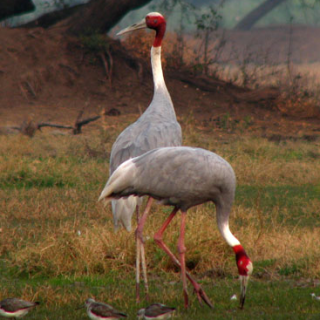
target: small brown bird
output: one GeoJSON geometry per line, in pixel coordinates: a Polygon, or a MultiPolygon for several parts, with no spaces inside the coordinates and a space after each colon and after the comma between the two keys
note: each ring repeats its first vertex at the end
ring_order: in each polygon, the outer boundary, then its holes
{"type": "Polygon", "coordinates": [[[116,320],[121,318],[125,318],[128,316],[127,315],[115,309],[111,306],[107,304],[100,302],[96,302],[94,299],[90,298],[85,301],[85,304],[87,308],[87,313],[90,318],[90,319],[99,320],[107,319],[108,320],[116,320]]]}
{"type": "Polygon", "coordinates": [[[169,307],[162,304],[157,303],[151,305],[146,308],[140,309],[137,314],[138,318],[138,319],[142,319],[149,320],[154,319],[163,320],[171,318],[172,314],[175,310],[175,308],[173,307],[169,307]]]}
{"type": "Polygon", "coordinates": [[[0,302],[0,316],[6,317],[9,318],[20,318],[24,316],[34,307],[40,303],[38,302],[31,302],[16,298],[8,298],[1,301],[0,302]]]}

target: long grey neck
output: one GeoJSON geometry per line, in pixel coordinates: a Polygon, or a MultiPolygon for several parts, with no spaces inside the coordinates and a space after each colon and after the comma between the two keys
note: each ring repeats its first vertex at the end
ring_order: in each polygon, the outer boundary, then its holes
{"type": "Polygon", "coordinates": [[[163,91],[167,91],[163,75],[161,59],[161,45],[160,47],[156,47],[152,46],[151,51],[151,61],[153,77],[154,85],[154,90],[155,92],[159,90],[163,91]]]}
{"type": "Polygon", "coordinates": [[[152,46],[151,51],[151,61],[153,77],[154,85],[154,94],[152,102],[148,109],[151,113],[151,110],[155,111],[163,116],[172,118],[176,119],[176,116],[171,98],[166,86],[164,79],[162,68],[161,57],[161,47],[156,47],[152,46]]]}

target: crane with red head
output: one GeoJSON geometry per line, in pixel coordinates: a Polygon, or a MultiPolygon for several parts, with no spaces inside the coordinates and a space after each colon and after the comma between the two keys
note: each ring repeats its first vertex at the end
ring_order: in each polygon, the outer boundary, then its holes
{"type": "MultiPolygon", "coordinates": [[[[109,171],[111,175],[121,163],[131,158],[139,156],[153,149],[161,147],[180,146],[182,143],[182,137],[181,128],[177,120],[173,104],[165,83],[161,63],[161,45],[166,29],[166,23],[165,19],[160,13],[152,12],[147,15],[143,20],[119,32],[118,35],[146,28],[152,29],[156,31],[155,38],[151,50],[151,60],[154,88],[154,92],[152,100],[148,107],[138,120],[126,128],[117,138],[112,147],[110,158],[110,166],[109,171]]],[[[139,208],[141,205],[141,201],[135,197],[129,197],[125,199],[112,200],[112,208],[116,230],[121,224],[129,231],[131,230],[131,222],[133,213],[136,210],[138,222],[138,230],[136,240],[137,247],[136,266],[136,290],[137,302],[140,298],[140,262],[142,266],[146,295],[148,295],[148,288],[143,236],[143,225],[142,221],[139,217],[139,208]]],[[[151,206],[152,198],[148,201],[147,209],[151,206]]]]}
{"type": "MultiPolygon", "coordinates": [[[[203,301],[212,308],[212,304],[200,286],[186,270],[185,261],[186,248],[184,244],[186,219],[187,210],[192,207],[210,201],[215,204],[218,229],[229,246],[233,248],[237,264],[241,288],[240,297],[240,307],[243,308],[245,300],[249,276],[253,273],[253,264],[239,241],[231,232],[229,226],[229,218],[235,195],[236,185],[236,180],[234,172],[230,164],[215,153],[200,148],[182,147],[168,147],[153,150],[139,157],[127,160],[112,174],[101,194],[99,199],[108,202],[112,200],[133,195],[139,197],[147,195],[159,201],[163,204],[174,206],[173,210],[162,226],[155,234],[154,238],[159,247],[165,251],[169,256],[181,269],[185,307],[188,307],[187,280],[188,278],[196,292],[199,302],[203,301]],[[163,234],[166,229],[179,210],[181,211],[181,218],[180,235],[178,241],[178,248],[179,260],[163,241],[163,234]]],[[[149,210],[145,210],[141,220],[145,221],[149,210]]],[[[144,225],[139,223],[138,229],[144,225]]]]}

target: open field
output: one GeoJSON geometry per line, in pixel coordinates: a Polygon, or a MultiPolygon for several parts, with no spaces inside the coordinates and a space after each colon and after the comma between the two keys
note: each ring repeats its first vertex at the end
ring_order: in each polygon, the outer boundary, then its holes
{"type": "MultiPolygon", "coordinates": [[[[229,301],[231,296],[240,292],[233,252],[222,239],[217,229],[213,204],[205,204],[189,211],[186,237],[187,255],[187,266],[203,286],[215,305],[215,309],[200,308],[190,288],[192,305],[189,311],[183,310],[182,288],[177,270],[152,241],[152,236],[170,211],[170,207],[154,206],[145,230],[152,301],[165,303],[179,308],[175,319],[289,319],[318,319],[320,314],[320,302],[310,298],[313,291],[320,296],[320,182],[320,141],[290,140],[277,143],[261,138],[247,136],[243,132],[222,139],[213,131],[202,129],[194,118],[182,120],[185,145],[199,146],[214,151],[226,158],[234,167],[238,181],[237,194],[231,217],[231,229],[241,241],[254,264],[254,273],[248,289],[245,311],[238,310],[238,302],[229,301]]],[[[134,289],[135,251],[134,234],[121,231],[114,235],[110,207],[105,209],[97,203],[97,199],[108,177],[108,153],[118,133],[132,121],[131,117],[120,116],[116,126],[104,130],[97,125],[83,135],[75,136],[53,134],[49,131],[39,133],[32,139],[20,135],[12,136],[0,136],[0,269],[2,274],[0,300],[11,295],[42,302],[41,306],[28,315],[27,319],[88,319],[84,310],[74,310],[88,297],[92,296],[101,301],[106,301],[129,314],[132,320],[139,306],[135,304],[134,289]]],[[[165,240],[175,252],[178,235],[179,219],[175,219],[165,235],[165,240]]]]}

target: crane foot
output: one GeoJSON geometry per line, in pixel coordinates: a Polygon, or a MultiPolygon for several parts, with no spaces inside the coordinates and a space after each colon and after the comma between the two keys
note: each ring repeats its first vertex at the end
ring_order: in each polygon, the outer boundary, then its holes
{"type": "Polygon", "coordinates": [[[207,296],[206,294],[200,286],[196,287],[198,288],[194,288],[195,291],[197,295],[198,300],[200,304],[201,305],[202,305],[202,301],[204,301],[209,307],[213,309],[214,307],[210,300],[207,296]]]}

